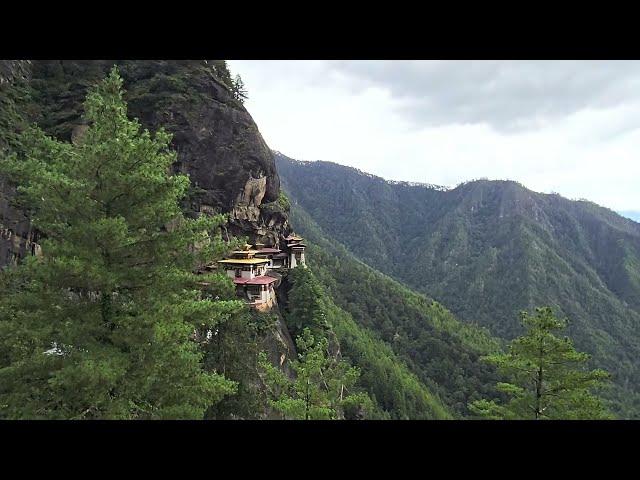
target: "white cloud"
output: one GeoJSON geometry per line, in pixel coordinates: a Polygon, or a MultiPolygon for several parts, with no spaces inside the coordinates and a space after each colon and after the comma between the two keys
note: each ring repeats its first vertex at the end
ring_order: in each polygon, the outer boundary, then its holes
{"type": "Polygon", "coordinates": [[[326,160],[352,166],[388,179],[418,181],[452,186],[463,181],[481,177],[516,180],[534,190],[545,192],[555,191],[570,198],[586,198],[616,210],[640,210],[640,166],[636,154],[640,149],[640,62],[400,62],[250,61],[230,61],[232,72],[241,74],[249,92],[247,106],[269,146],[291,157],[306,160],[326,160]]]}

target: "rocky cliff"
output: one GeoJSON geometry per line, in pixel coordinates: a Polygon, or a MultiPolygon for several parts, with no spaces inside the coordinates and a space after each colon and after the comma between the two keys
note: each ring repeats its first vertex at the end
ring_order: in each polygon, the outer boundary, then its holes
{"type": "MultiPolygon", "coordinates": [[[[229,219],[225,229],[227,237],[247,236],[249,242],[280,246],[280,240],[289,235],[288,206],[280,200],[280,183],[272,154],[247,110],[232,94],[230,78],[225,61],[42,61],[0,61],[0,153],[20,148],[16,133],[29,122],[36,123],[49,134],[62,140],[75,141],[87,128],[82,106],[88,89],[104,78],[114,64],[118,65],[124,84],[130,117],[137,118],[144,128],[155,131],[162,127],[173,134],[172,146],[178,154],[173,170],[188,175],[192,185],[183,206],[187,215],[226,213],[229,219]]],[[[15,201],[15,185],[8,179],[0,178],[0,267],[13,264],[26,255],[40,253],[38,232],[33,229],[28,218],[28,205],[20,206],[15,201]]],[[[271,361],[289,375],[288,359],[295,358],[295,347],[279,310],[275,309],[259,340],[260,348],[266,352],[271,361]]]]}
{"type": "MultiPolygon", "coordinates": [[[[228,233],[233,236],[246,235],[250,241],[278,245],[281,238],[289,233],[288,212],[278,204],[280,183],[272,155],[247,110],[234,98],[230,89],[226,67],[217,61],[116,61],[0,61],[0,93],[5,99],[17,82],[28,81],[29,98],[15,108],[29,121],[35,121],[50,134],[62,139],[72,140],[83,131],[82,104],[88,88],[104,77],[113,64],[117,64],[124,81],[130,117],[138,118],[144,127],[153,131],[163,127],[173,134],[173,146],[179,155],[174,170],[190,175],[192,188],[185,205],[189,212],[229,213],[228,233]]],[[[7,264],[37,248],[37,239],[22,211],[11,204],[12,190],[6,183],[0,186],[0,265],[7,264]]]]}

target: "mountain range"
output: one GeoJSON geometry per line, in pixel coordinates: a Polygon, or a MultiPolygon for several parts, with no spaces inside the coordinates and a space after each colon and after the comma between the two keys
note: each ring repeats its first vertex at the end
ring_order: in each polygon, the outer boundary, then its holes
{"type": "MultiPolygon", "coordinates": [[[[482,180],[464,183],[452,189],[404,182],[391,182],[356,169],[325,161],[301,162],[275,151],[276,164],[284,189],[291,198],[293,216],[307,215],[334,242],[342,245],[355,257],[413,290],[436,300],[467,324],[484,327],[497,339],[510,340],[522,332],[518,312],[547,304],[569,320],[568,333],[579,348],[593,355],[591,363],[612,372],[613,386],[606,394],[616,411],[627,418],[640,415],[640,259],[640,225],[612,211],[587,201],[572,201],[555,194],[536,193],[515,182],[482,180]]],[[[310,235],[308,229],[300,228],[301,234],[310,235]]]]}

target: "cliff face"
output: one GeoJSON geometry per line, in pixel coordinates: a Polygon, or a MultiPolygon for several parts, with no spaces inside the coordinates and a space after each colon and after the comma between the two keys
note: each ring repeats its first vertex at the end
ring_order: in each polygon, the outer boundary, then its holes
{"type": "MultiPolygon", "coordinates": [[[[172,146],[178,154],[173,171],[189,175],[192,185],[183,206],[188,215],[225,213],[229,216],[227,236],[248,236],[248,241],[280,246],[280,240],[289,234],[288,209],[279,202],[280,184],[272,153],[262,138],[254,121],[243,105],[234,98],[229,86],[229,73],[221,61],[0,61],[0,151],[12,146],[16,134],[27,122],[35,122],[49,134],[66,141],[75,141],[87,127],[83,117],[83,102],[89,88],[105,77],[114,64],[118,65],[124,84],[130,117],[137,118],[144,128],[155,131],[162,127],[173,134],[172,146]]],[[[15,185],[0,177],[0,267],[16,263],[23,256],[40,253],[38,232],[31,226],[26,209],[15,203],[15,185]]],[[[288,360],[295,357],[295,347],[279,310],[275,309],[276,320],[261,340],[261,346],[273,362],[289,375],[288,360]]]]}
{"type": "MultiPolygon", "coordinates": [[[[144,127],[154,131],[162,126],[173,134],[173,146],[178,153],[175,170],[190,175],[193,188],[186,202],[189,212],[229,213],[229,235],[247,235],[250,241],[278,245],[281,238],[289,233],[288,212],[278,205],[280,183],[272,154],[247,110],[234,98],[219,68],[211,61],[55,61],[42,61],[0,61],[0,86],[3,96],[19,79],[28,78],[30,98],[28,105],[20,109],[50,134],[69,141],[83,132],[82,104],[88,88],[104,77],[113,64],[117,64],[124,81],[130,117],[138,118],[144,127]]],[[[35,237],[24,214],[11,205],[12,189],[5,184],[0,186],[0,266],[9,263],[34,248],[35,237]]]]}
{"type": "Polygon", "coordinates": [[[13,82],[17,78],[24,78],[29,74],[30,61],[24,60],[2,60],[0,63],[0,85],[3,84],[13,82]]]}

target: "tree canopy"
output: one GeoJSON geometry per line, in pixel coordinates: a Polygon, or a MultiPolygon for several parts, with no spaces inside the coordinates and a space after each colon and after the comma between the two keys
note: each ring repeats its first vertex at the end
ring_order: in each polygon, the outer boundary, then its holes
{"type": "Polygon", "coordinates": [[[534,315],[525,312],[521,313],[522,324],[526,329],[526,333],[512,341],[507,352],[486,356],[486,360],[496,365],[511,381],[498,383],[498,388],[509,396],[509,400],[502,405],[494,401],[479,400],[472,403],[472,410],[482,417],[500,419],[597,419],[610,417],[601,400],[592,392],[610,376],[603,370],[588,370],[583,366],[590,357],[585,353],[576,351],[571,340],[567,337],[560,338],[553,333],[565,328],[566,322],[557,318],[550,307],[536,308],[534,315]]]}
{"type": "MultiPolygon", "coordinates": [[[[169,149],[170,135],[161,130],[152,134],[127,117],[120,76],[115,66],[107,78],[90,91],[84,105],[85,131],[68,144],[47,136],[35,126],[21,134],[21,153],[8,154],[0,163],[0,172],[18,184],[18,201],[27,208],[34,227],[42,233],[42,254],[28,258],[16,268],[4,270],[1,276],[3,294],[0,303],[0,418],[201,418],[207,408],[235,390],[236,385],[214,371],[203,370],[201,349],[193,339],[197,329],[211,329],[238,311],[241,305],[237,300],[207,298],[197,283],[206,280],[193,274],[194,265],[206,258],[213,259],[226,248],[216,228],[225,220],[222,216],[187,219],[178,206],[190,183],[186,176],[170,174],[176,153],[169,149]]],[[[229,281],[214,275],[206,281],[217,283],[229,281]]]]}

